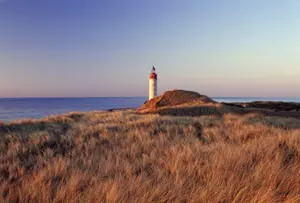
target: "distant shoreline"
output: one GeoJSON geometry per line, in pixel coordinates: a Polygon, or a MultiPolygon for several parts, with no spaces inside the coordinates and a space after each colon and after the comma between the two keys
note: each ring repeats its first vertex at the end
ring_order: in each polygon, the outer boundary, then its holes
{"type": "MultiPolygon", "coordinates": [[[[239,102],[246,101],[244,102],[263,101],[273,101],[292,102],[299,102],[300,104],[300,97],[256,97],[258,96],[252,97],[248,97],[230,96],[226,97],[220,96],[213,96],[209,98],[211,98],[217,101],[221,102],[224,100],[228,101],[229,100],[233,102],[239,102]]],[[[49,100],[47,99],[56,100],[61,100],[80,99],[78,100],[85,99],[141,99],[148,100],[148,97],[144,96],[122,96],[108,97],[102,96],[104,97],[100,97],[94,96],[96,97],[0,97],[0,101],[3,100],[49,100]]]]}
{"type": "MultiPolygon", "coordinates": [[[[61,98],[57,100],[43,98],[42,101],[37,98],[33,99],[26,99],[22,98],[7,100],[9,99],[0,99],[0,121],[7,123],[7,122],[30,119],[41,119],[50,116],[62,115],[71,112],[80,112],[103,111],[111,112],[114,111],[137,110],[139,106],[143,104],[148,99],[144,97],[132,98],[81,98],[77,99],[65,98],[66,99],[61,98]]],[[[293,113],[298,112],[300,108],[300,101],[280,101],[272,100],[274,101],[267,100],[253,101],[244,102],[242,101],[232,101],[230,100],[222,101],[225,97],[214,97],[213,99],[222,104],[222,103],[227,105],[245,109],[242,105],[253,108],[265,109],[278,112],[279,111],[293,113]]],[[[246,98],[235,97],[235,99],[239,99],[243,100],[246,98]]],[[[227,98],[233,99],[234,98],[226,97],[227,98]]]]}

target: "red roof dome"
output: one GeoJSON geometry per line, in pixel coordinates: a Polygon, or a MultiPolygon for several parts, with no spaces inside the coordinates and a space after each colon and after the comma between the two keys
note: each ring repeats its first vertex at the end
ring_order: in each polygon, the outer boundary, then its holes
{"type": "Polygon", "coordinates": [[[156,71],[155,67],[153,65],[152,70],[149,76],[149,79],[157,79],[157,75],[155,71],[156,71]]]}
{"type": "Polygon", "coordinates": [[[156,73],[152,73],[149,75],[149,79],[157,79],[157,74],[156,73]]]}

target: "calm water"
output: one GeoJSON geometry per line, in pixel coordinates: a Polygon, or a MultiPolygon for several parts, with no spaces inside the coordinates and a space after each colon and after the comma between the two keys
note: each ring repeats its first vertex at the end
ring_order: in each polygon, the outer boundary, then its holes
{"type": "Polygon", "coordinates": [[[106,110],[116,108],[126,108],[137,107],[141,105],[145,102],[147,98],[141,97],[132,97],[128,98],[122,97],[107,98],[101,97],[103,98],[36,98],[0,99],[0,120],[5,121],[21,119],[28,118],[40,118],[45,117],[50,115],[61,114],[76,111],[84,112],[88,111],[101,110],[106,110]]]}
{"type": "MultiPolygon", "coordinates": [[[[116,108],[132,108],[138,107],[144,103],[148,99],[145,97],[132,97],[108,98],[101,97],[103,98],[26,98],[0,99],[0,120],[5,121],[15,120],[27,118],[40,118],[45,117],[50,115],[61,114],[70,112],[75,111],[83,111],[106,110],[116,108]]],[[[217,101],[228,102],[242,102],[262,100],[283,101],[289,101],[300,102],[300,98],[253,98],[231,97],[214,97],[213,99],[217,101]]]]}

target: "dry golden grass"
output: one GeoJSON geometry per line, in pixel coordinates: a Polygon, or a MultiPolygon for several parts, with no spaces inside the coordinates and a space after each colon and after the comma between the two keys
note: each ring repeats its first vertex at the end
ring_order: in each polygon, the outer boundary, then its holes
{"type": "Polygon", "coordinates": [[[5,202],[161,202],[294,202],[300,202],[300,120],[290,118],[268,117],[252,114],[241,116],[229,114],[219,115],[209,115],[198,117],[183,117],[150,115],[139,115],[129,111],[76,113],[38,120],[30,120],[0,124],[0,182],[1,186],[0,201],[5,202]]]}

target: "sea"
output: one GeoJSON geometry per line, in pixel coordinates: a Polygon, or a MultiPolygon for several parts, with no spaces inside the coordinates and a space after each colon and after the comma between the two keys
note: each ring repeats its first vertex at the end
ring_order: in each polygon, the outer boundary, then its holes
{"type": "MultiPolygon", "coordinates": [[[[70,112],[81,112],[94,111],[115,109],[124,108],[135,108],[140,106],[148,99],[145,97],[99,97],[95,98],[0,98],[0,121],[4,122],[8,122],[13,120],[28,119],[41,118],[46,117],[52,115],[64,114],[70,112]]],[[[284,98],[250,97],[212,97],[215,101],[224,102],[239,102],[262,101],[275,101],[296,102],[300,102],[300,98],[284,98]]]]}

